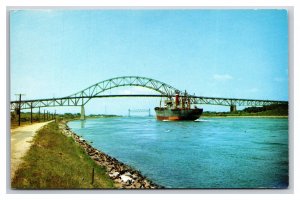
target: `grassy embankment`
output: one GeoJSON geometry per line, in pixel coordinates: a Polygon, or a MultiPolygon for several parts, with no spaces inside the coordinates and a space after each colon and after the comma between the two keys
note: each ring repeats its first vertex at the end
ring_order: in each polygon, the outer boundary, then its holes
{"type": "MultiPolygon", "coordinates": [[[[25,126],[28,125],[35,123],[48,121],[52,120],[56,118],[58,119],[59,117],[59,115],[54,115],[53,113],[49,114],[47,114],[46,112],[45,117],[43,113],[32,113],[32,123],[31,122],[31,116],[30,112],[22,112],[21,115],[20,121],[21,126],[25,126]]],[[[15,112],[11,112],[10,115],[10,121],[11,129],[13,129],[19,127],[18,122],[18,116],[15,112]]]]}
{"type": "Polygon", "coordinates": [[[62,134],[57,123],[53,122],[38,131],[34,139],[32,146],[24,158],[24,162],[16,172],[15,176],[11,184],[12,188],[25,189],[61,189],[84,188],[112,188],[115,186],[106,173],[105,169],[98,166],[94,162],[84,151],[79,145],[75,143],[73,139],[62,134]],[[92,173],[94,167],[94,180],[92,185],[92,173]]]}

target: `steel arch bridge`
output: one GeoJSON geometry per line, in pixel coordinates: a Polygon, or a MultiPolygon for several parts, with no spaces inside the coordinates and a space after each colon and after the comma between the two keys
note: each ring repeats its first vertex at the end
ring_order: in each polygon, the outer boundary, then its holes
{"type": "MultiPolygon", "coordinates": [[[[43,99],[27,100],[21,101],[21,109],[26,109],[41,107],[68,106],[81,106],[86,104],[93,98],[118,97],[170,97],[174,96],[177,91],[180,94],[184,94],[177,89],[167,84],[157,80],[144,77],[134,76],[125,76],[123,77],[118,77],[105,80],[97,83],[91,86],[71,95],[65,97],[59,98],[51,98],[43,99]],[[161,94],[159,95],[99,95],[108,90],[119,87],[125,87],[127,86],[134,86],[147,88],[155,91],[161,94]]],[[[18,108],[20,101],[11,101],[11,110],[18,108]]]]}
{"type": "MultiPolygon", "coordinates": [[[[144,77],[136,76],[124,76],[109,79],[99,82],[89,87],[71,95],[65,97],[59,98],[52,98],[40,99],[17,101],[11,101],[10,106],[10,110],[23,109],[30,109],[44,107],[69,106],[81,106],[81,114],[84,115],[84,106],[93,98],[123,97],[159,97],[157,98],[165,97],[170,98],[174,97],[177,92],[180,96],[184,96],[185,92],[179,90],[170,85],[160,81],[153,79],[144,77]],[[120,87],[124,87],[127,86],[134,86],[147,88],[155,91],[161,93],[157,95],[145,94],[119,95],[101,95],[101,93],[114,88],[120,87]]],[[[214,97],[207,97],[192,95],[187,94],[191,100],[191,104],[201,104],[218,105],[234,107],[239,106],[261,106],[275,104],[287,104],[289,103],[286,101],[262,100],[250,99],[224,98],[214,97]]]]}
{"type": "Polygon", "coordinates": [[[144,77],[134,76],[126,76],[122,77],[118,77],[102,81],[91,86],[83,90],[69,96],[66,97],[69,98],[78,98],[82,99],[82,104],[85,105],[91,98],[96,97],[101,93],[102,93],[108,90],[119,87],[132,86],[142,87],[150,89],[155,91],[159,93],[163,96],[167,96],[169,97],[174,96],[176,92],[183,94],[182,92],[181,92],[177,89],[167,84],[160,81],[144,77]]]}

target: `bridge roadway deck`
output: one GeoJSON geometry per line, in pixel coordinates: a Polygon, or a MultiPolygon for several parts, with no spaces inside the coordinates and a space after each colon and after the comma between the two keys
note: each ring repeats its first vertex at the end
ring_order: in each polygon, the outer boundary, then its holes
{"type": "MultiPolygon", "coordinates": [[[[156,98],[169,97],[168,95],[140,94],[133,94],[129,95],[107,95],[85,96],[72,97],[52,98],[41,99],[27,100],[21,100],[21,109],[27,109],[43,107],[68,106],[78,106],[85,105],[90,99],[95,98],[106,98],[129,97],[137,97],[156,98]]],[[[190,95],[191,104],[203,104],[210,105],[233,106],[262,106],[274,104],[288,104],[288,102],[286,101],[266,100],[250,99],[227,98],[211,97],[196,96],[190,95]]],[[[19,101],[11,101],[10,106],[10,110],[14,110],[18,108],[20,103],[19,101]]]]}

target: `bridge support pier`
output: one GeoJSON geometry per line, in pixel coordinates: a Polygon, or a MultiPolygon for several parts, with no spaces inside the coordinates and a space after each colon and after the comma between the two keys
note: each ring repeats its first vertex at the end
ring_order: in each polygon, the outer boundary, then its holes
{"type": "Polygon", "coordinates": [[[81,115],[80,119],[83,120],[85,120],[85,112],[84,105],[81,105],[81,115]]]}
{"type": "Polygon", "coordinates": [[[230,108],[230,112],[236,112],[237,110],[236,105],[231,105],[230,108]]]}

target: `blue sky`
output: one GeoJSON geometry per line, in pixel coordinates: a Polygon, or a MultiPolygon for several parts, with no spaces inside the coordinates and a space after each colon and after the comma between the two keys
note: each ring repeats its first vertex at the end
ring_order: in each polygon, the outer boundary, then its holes
{"type": "MultiPolygon", "coordinates": [[[[10,61],[11,83],[11,99],[16,100],[15,94],[20,93],[26,94],[25,99],[60,97],[69,95],[103,80],[119,76],[137,75],[156,79],[169,84],[181,90],[186,90],[190,93],[202,96],[281,100],[288,100],[288,13],[284,10],[256,10],[26,10],[10,11],[10,61]]],[[[101,113],[126,114],[129,108],[152,108],[158,105],[159,99],[95,99],[86,105],[86,113],[101,113]]],[[[110,94],[121,93],[154,93],[146,89],[136,88],[121,88],[107,92],[110,94]]],[[[80,108],[52,108],[60,112],[80,112],[80,108]]],[[[205,110],[230,110],[226,107],[215,107],[202,105],[205,110]]]]}

